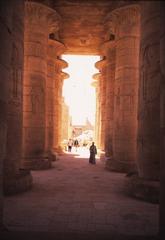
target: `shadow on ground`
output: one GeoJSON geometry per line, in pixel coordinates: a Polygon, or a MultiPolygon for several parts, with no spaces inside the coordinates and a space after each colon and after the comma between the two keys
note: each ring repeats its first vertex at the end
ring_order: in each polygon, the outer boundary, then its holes
{"type": "Polygon", "coordinates": [[[160,238],[157,236],[132,236],[126,235],[128,236],[120,235],[109,235],[103,234],[83,233],[68,233],[40,232],[15,232],[10,231],[12,232],[1,232],[0,236],[3,237],[0,239],[7,240],[13,239],[20,240],[94,240],[92,239],[97,240],[157,240],[160,238]]]}

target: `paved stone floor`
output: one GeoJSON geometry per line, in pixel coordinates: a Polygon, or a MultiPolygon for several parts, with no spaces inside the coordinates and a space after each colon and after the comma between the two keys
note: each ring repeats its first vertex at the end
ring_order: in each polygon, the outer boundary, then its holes
{"type": "Polygon", "coordinates": [[[16,233],[22,239],[47,239],[87,239],[88,236],[91,239],[103,239],[102,236],[106,236],[109,239],[120,239],[120,236],[124,236],[128,239],[142,239],[142,235],[146,239],[150,239],[150,236],[156,236],[158,232],[158,205],[145,202],[131,198],[124,193],[124,184],[125,174],[110,172],[104,168],[104,160],[97,159],[97,165],[92,165],[88,163],[88,153],[85,149],[79,153],[66,153],[60,156],[58,161],[53,162],[53,168],[49,170],[37,171],[32,171],[34,182],[32,190],[13,196],[5,197],[4,204],[4,224],[8,227],[9,231],[8,235],[16,233]],[[27,238],[29,233],[31,233],[31,237],[27,238]]]}

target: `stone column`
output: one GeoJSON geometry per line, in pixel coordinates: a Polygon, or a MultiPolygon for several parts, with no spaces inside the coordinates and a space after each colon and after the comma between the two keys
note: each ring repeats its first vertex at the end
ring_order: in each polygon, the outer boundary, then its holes
{"type": "Polygon", "coordinates": [[[121,8],[113,11],[107,18],[107,20],[112,22],[114,26],[114,30],[116,42],[116,69],[115,73],[114,106],[114,113],[113,154],[113,161],[111,161],[111,169],[116,171],[127,172],[135,170],[136,150],[137,124],[137,98],[139,75],[139,22],[140,24],[139,10],[138,6],[134,5],[129,6],[121,8]]]}
{"type": "Polygon", "coordinates": [[[108,162],[106,163],[110,164],[109,160],[113,159],[113,125],[114,105],[114,94],[115,74],[115,55],[116,51],[115,46],[115,42],[113,41],[108,41],[103,44],[103,51],[106,57],[107,62],[106,71],[106,105],[105,107],[106,111],[105,116],[106,114],[105,131],[105,154],[107,158],[108,156],[108,162]]]}
{"type": "Polygon", "coordinates": [[[160,230],[160,236],[162,240],[165,239],[165,230],[164,226],[165,220],[165,27],[164,23],[165,19],[165,2],[161,2],[160,7],[160,24],[161,28],[160,37],[160,58],[161,76],[160,91],[161,96],[160,107],[160,138],[161,136],[160,143],[160,154],[161,152],[160,159],[160,207],[159,211],[160,217],[160,227],[159,232],[160,230]]]}
{"type": "Polygon", "coordinates": [[[61,106],[62,96],[63,76],[62,76],[63,74],[61,70],[66,67],[67,67],[67,63],[63,60],[59,59],[57,59],[55,65],[56,72],[55,81],[55,88],[54,97],[55,95],[54,102],[54,110],[55,114],[54,119],[54,139],[53,148],[55,153],[59,153],[62,151],[61,144],[61,133],[62,127],[61,118],[62,110],[61,106]]]}
{"type": "Polygon", "coordinates": [[[131,188],[130,190],[131,194],[137,197],[153,202],[158,202],[159,194],[159,186],[160,162],[160,83],[161,79],[160,64],[160,6],[159,2],[143,1],[141,4],[141,31],[140,54],[140,78],[138,100],[138,122],[137,155],[138,175],[132,176],[130,183],[131,188]]]}
{"type": "MultiPolygon", "coordinates": [[[[61,139],[64,140],[64,139],[67,140],[69,139],[69,108],[65,102],[65,98],[63,96],[62,99],[62,135],[61,139]]],[[[65,148],[62,149],[66,150],[65,148]]]]}
{"type": "Polygon", "coordinates": [[[96,93],[96,105],[95,120],[95,130],[94,128],[95,136],[95,140],[94,140],[97,147],[98,148],[100,148],[100,139],[99,135],[100,129],[100,91],[99,87],[100,79],[101,74],[99,73],[97,73],[93,75],[93,79],[95,80],[92,84],[93,87],[95,87],[96,93]]]}
{"type": "Polygon", "coordinates": [[[12,36],[12,41],[10,61],[9,78],[10,82],[8,86],[9,92],[7,102],[7,132],[6,153],[4,163],[4,194],[13,194],[24,191],[30,188],[32,184],[32,177],[29,171],[21,169],[22,155],[22,139],[23,135],[22,131],[23,123],[23,103],[22,99],[23,77],[24,49],[23,45],[24,43],[24,1],[17,1],[13,3],[12,20],[12,28],[11,32],[12,36]]]}
{"type": "MultiPolygon", "coordinates": [[[[63,123],[62,114],[62,106],[63,108],[62,103],[63,99],[62,92],[64,80],[68,78],[69,76],[70,75],[64,72],[61,72],[61,76],[59,77],[61,77],[60,81],[58,94],[59,102],[60,103],[58,107],[59,111],[59,116],[58,123],[59,129],[58,133],[59,137],[58,136],[59,141],[59,145],[61,151],[62,149],[62,127],[63,123]]],[[[63,63],[62,68],[66,68],[68,66],[67,62],[66,62],[63,60],[62,59],[63,63]]]]}
{"type": "Polygon", "coordinates": [[[95,65],[100,71],[101,72],[100,81],[100,121],[101,119],[100,126],[100,147],[104,152],[105,146],[105,127],[106,117],[105,113],[106,99],[106,61],[104,60],[100,60],[102,61],[98,61],[95,65]]]}
{"type": "Polygon", "coordinates": [[[55,95],[55,91],[58,86],[55,85],[56,71],[55,67],[56,61],[59,55],[60,55],[64,52],[65,48],[63,44],[57,40],[53,39],[49,39],[48,43],[47,60],[47,70],[46,89],[46,123],[45,134],[46,138],[45,145],[45,151],[47,154],[48,158],[55,160],[56,156],[53,149],[54,129],[54,123],[55,113],[56,109],[54,107],[55,95]]]}
{"type": "Polygon", "coordinates": [[[58,30],[59,21],[59,17],[55,10],[38,3],[30,2],[26,2],[25,7],[25,53],[24,76],[24,142],[24,167],[32,169],[43,169],[51,167],[51,162],[47,155],[45,151],[45,140],[46,138],[45,134],[46,122],[46,89],[47,67],[47,55],[48,37],[50,33],[56,33],[58,30]]]}
{"type": "Polygon", "coordinates": [[[10,34],[12,30],[12,14],[13,2],[0,1],[0,40],[1,44],[0,61],[0,75],[1,73],[0,82],[0,135],[0,230],[3,229],[3,180],[4,170],[3,172],[4,159],[6,155],[6,149],[7,121],[7,104],[9,92],[10,76],[10,66],[12,47],[12,35],[10,34]]]}

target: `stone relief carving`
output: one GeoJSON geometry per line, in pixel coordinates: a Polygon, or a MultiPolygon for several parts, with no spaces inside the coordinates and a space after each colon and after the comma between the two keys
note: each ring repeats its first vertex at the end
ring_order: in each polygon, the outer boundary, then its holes
{"type": "Polygon", "coordinates": [[[46,53],[46,51],[42,44],[38,42],[39,43],[29,42],[27,44],[26,42],[25,48],[28,53],[28,55],[41,57],[45,57],[46,53]]]}
{"type": "Polygon", "coordinates": [[[21,91],[19,91],[19,88],[21,88],[22,78],[22,69],[20,65],[19,67],[19,53],[18,49],[14,43],[13,44],[12,48],[11,63],[11,70],[10,75],[11,79],[10,98],[9,96],[8,106],[10,106],[10,113],[15,112],[21,111],[20,110],[22,98],[21,91]]]}
{"type": "Polygon", "coordinates": [[[117,91],[115,98],[116,98],[116,105],[119,106],[120,106],[120,88],[118,88],[117,91]]]}
{"type": "Polygon", "coordinates": [[[44,106],[44,91],[42,87],[32,87],[30,94],[31,96],[31,104],[32,114],[35,114],[41,111],[41,107],[44,106]]]}
{"type": "Polygon", "coordinates": [[[141,72],[142,90],[142,94],[144,102],[152,102],[159,98],[160,94],[160,65],[158,53],[159,51],[158,52],[159,45],[157,44],[151,44],[153,45],[148,45],[143,48],[145,49],[142,49],[142,58],[143,64],[141,68],[141,72]]]}

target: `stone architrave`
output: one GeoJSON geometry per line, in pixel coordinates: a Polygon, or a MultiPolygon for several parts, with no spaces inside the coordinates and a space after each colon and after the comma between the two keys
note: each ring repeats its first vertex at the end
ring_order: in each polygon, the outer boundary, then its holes
{"type": "Polygon", "coordinates": [[[32,186],[32,177],[29,171],[21,169],[22,161],[22,144],[23,134],[22,130],[23,126],[23,103],[22,99],[23,77],[24,49],[23,47],[24,39],[24,1],[17,1],[13,5],[11,16],[12,16],[12,26],[11,30],[12,38],[11,46],[7,49],[7,53],[9,50],[10,58],[9,67],[8,71],[10,75],[8,76],[9,78],[8,88],[9,92],[7,96],[7,127],[6,150],[6,154],[4,160],[4,176],[3,180],[4,188],[4,192],[6,195],[13,194],[27,190],[32,186]],[[15,4],[17,4],[17,9],[15,5],[15,4]]]}
{"type": "Polygon", "coordinates": [[[100,135],[99,140],[100,138],[100,146],[101,150],[104,150],[105,148],[105,130],[106,114],[105,115],[106,107],[106,61],[104,60],[100,60],[95,64],[96,68],[98,68],[101,74],[100,77],[100,130],[99,128],[100,135]]]}
{"type": "Polygon", "coordinates": [[[105,152],[106,158],[107,156],[109,160],[113,158],[113,125],[114,105],[114,94],[115,74],[115,55],[116,51],[115,46],[115,41],[107,41],[102,45],[103,50],[102,50],[105,55],[107,61],[106,70],[106,104],[105,108],[106,110],[105,115],[106,113],[105,132],[105,152]]]}
{"type": "Polygon", "coordinates": [[[137,127],[137,96],[138,92],[139,70],[139,38],[140,22],[139,7],[135,5],[130,5],[132,6],[124,7],[113,11],[105,18],[112,23],[115,36],[116,46],[116,65],[115,76],[114,99],[114,114],[113,137],[113,159],[111,162],[111,169],[117,171],[124,172],[135,171],[136,149],[137,127]]]}
{"type": "Polygon", "coordinates": [[[47,55],[48,37],[50,33],[55,33],[58,31],[60,18],[56,11],[50,8],[38,3],[30,2],[25,2],[25,46],[24,79],[24,87],[23,91],[24,93],[23,97],[24,103],[24,116],[23,120],[24,128],[24,167],[30,169],[43,169],[51,167],[51,162],[45,150],[45,142],[46,138],[45,134],[46,122],[46,89],[47,67],[47,55]]]}

